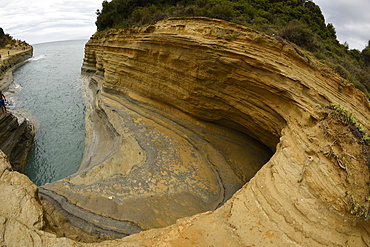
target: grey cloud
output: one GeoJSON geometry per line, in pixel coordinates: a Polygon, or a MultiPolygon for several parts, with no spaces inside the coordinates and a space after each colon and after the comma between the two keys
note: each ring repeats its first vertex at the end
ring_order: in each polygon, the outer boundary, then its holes
{"type": "Polygon", "coordinates": [[[77,1],[73,0],[32,0],[32,4],[27,0],[8,1],[0,0],[0,25],[4,30],[15,38],[24,40],[32,44],[53,41],[81,38],[89,38],[96,30],[95,23],[96,17],[95,13],[96,9],[100,8],[103,0],[81,0],[77,1]]]}
{"type": "Polygon", "coordinates": [[[370,0],[350,0],[352,1],[344,0],[315,0],[315,3],[319,5],[325,17],[327,23],[333,23],[337,33],[337,36],[341,43],[347,42],[351,48],[362,50],[367,44],[370,39],[370,16],[368,13],[370,9],[370,0]]]}

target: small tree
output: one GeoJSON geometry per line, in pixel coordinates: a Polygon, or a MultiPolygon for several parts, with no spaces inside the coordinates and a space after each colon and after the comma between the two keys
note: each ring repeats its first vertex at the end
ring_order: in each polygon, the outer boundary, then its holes
{"type": "Polygon", "coordinates": [[[0,28],[0,38],[2,38],[6,35],[5,34],[2,28],[0,28]]]}
{"type": "Polygon", "coordinates": [[[327,26],[328,34],[329,38],[336,40],[337,39],[336,32],[334,25],[332,23],[328,23],[327,26]]]}
{"type": "Polygon", "coordinates": [[[3,29],[1,27],[0,30],[0,47],[3,47],[8,44],[9,39],[9,35],[4,33],[3,29]]]}
{"type": "Polygon", "coordinates": [[[370,66],[370,41],[369,39],[367,47],[364,47],[366,48],[362,51],[361,55],[362,59],[364,62],[366,66],[370,66]]]}

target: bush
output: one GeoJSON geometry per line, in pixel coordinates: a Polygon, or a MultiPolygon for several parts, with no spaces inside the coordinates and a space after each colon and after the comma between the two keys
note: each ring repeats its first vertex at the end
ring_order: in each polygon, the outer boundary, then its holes
{"type": "Polygon", "coordinates": [[[349,79],[350,78],[350,74],[344,67],[339,64],[338,64],[334,66],[334,71],[338,74],[345,79],[349,79]]]}
{"type": "Polygon", "coordinates": [[[0,47],[5,47],[6,45],[12,43],[10,42],[14,42],[13,39],[13,37],[8,34],[5,34],[2,28],[0,28],[0,47]]]}
{"type": "Polygon", "coordinates": [[[155,23],[158,21],[168,18],[169,16],[168,14],[161,11],[158,7],[154,5],[149,5],[151,6],[144,7],[140,7],[136,8],[128,20],[127,23],[128,26],[137,26],[150,25],[155,23]]]}
{"type": "Polygon", "coordinates": [[[209,11],[208,17],[216,18],[224,20],[229,21],[231,20],[235,13],[235,12],[232,5],[231,4],[221,3],[222,4],[217,4],[212,7],[209,11]]]}
{"type": "Polygon", "coordinates": [[[287,27],[282,30],[279,34],[281,37],[307,50],[313,52],[317,51],[319,47],[316,39],[314,34],[309,29],[299,22],[297,21],[293,21],[289,23],[287,27]]]}

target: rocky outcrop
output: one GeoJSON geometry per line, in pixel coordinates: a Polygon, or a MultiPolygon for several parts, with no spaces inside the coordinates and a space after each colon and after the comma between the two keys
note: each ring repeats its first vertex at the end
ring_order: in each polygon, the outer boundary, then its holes
{"type": "MultiPolygon", "coordinates": [[[[200,18],[180,19],[173,18],[146,28],[112,31],[100,37],[95,36],[86,45],[83,69],[94,73],[91,82],[91,104],[88,110],[86,152],[80,171],[73,176],[41,187],[39,193],[72,224],[101,239],[131,235],[124,238],[89,244],[77,243],[63,237],[58,238],[35,227],[27,228],[43,245],[88,246],[368,246],[370,242],[368,217],[369,211],[369,183],[367,134],[369,130],[370,108],[367,98],[352,85],[312,58],[292,45],[241,26],[217,20],[200,18]]],[[[53,219],[49,205],[46,213],[50,223],[53,219]]],[[[11,242],[3,237],[5,245],[11,242]]],[[[59,228],[56,220],[53,228],[59,228]]]]}
{"type": "Polygon", "coordinates": [[[10,52],[11,56],[2,54],[0,61],[0,90],[6,91],[6,90],[10,85],[13,81],[12,71],[23,64],[30,58],[33,56],[33,48],[32,46],[29,46],[15,50],[11,50],[10,52]]]}
{"type": "Polygon", "coordinates": [[[26,176],[12,170],[12,168],[4,153],[0,150],[0,191],[1,195],[0,198],[1,202],[0,213],[0,230],[2,243],[6,243],[7,246],[15,246],[15,243],[20,244],[17,246],[27,246],[31,241],[33,235],[32,231],[39,230],[43,227],[45,223],[43,219],[43,208],[39,202],[39,198],[37,192],[37,186],[32,183],[26,176]],[[30,235],[19,238],[20,234],[25,235],[26,232],[30,235]],[[19,230],[19,234],[15,233],[19,230]]]}
{"type": "Polygon", "coordinates": [[[12,166],[15,171],[23,171],[24,167],[26,163],[28,154],[31,147],[34,135],[34,129],[31,123],[26,119],[22,118],[18,119],[12,113],[8,113],[0,116],[0,148],[7,156],[12,166]]]}
{"type": "MultiPolygon", "coordinates": [[[[34,129],[32,124],[25,118],[15,116],[11,113],[9,113],[0,115],[0,149],[7,155],[14,170],[19,171],[23,171],[30,148],[31,148],[34,135],[34,129]]],[[[28,46],[27,48],[20,50],[12,50],[12,55],[6,57],[3,55],[0,61],[0,89],[5,94],[9,86],[14,82],[12,74],[13,70],[25,63],[28,58],[32,57],[33,51],[32,47],[28,46]]]]}
{"type": "MultiPolygon", "coordinates": [[[[224,110],[231,106],[219,105],[219,109],[210,110],[213,101],[204,102],[204,96],[191,88],[198,86],[191,82],[194,76],[191,71],[180,79],[179,74],[193,68],[182,65],[180,72],[170,59],[159,64],[157,54],[153,58],[151,53],[161,53],[154,39],[138,50],[151,49],[147,56],[133,55],[138,58],[132,59],[133,65],[127,66],[110,66],[120,62],[127,53],[137,52],[137,48],[117,53],[124,48],[118,47],[105,57],[105,50],[112,48],[95,44],[93,39],[86,47],[86,67],[90,62],[90,52],[96,53],[95,68],[96,72],[92,80],[92,108],[89,117],[90,128],[84,160],[78,173],[64,180],[42,186],[40,193],[53,204],[60,208],[65,217],[70,218],[72,224],[79,227],[92,234],[96,233],[116,238],[125,236],[145,230],[171,225],[178,219],[199,213],[214,210],[222,205],[255,174],[272,155],[271,149],[252,138],[242,125],[224,118],[224,110]],[[135,85],[124,93],[126,85],[135,85]],[[142,71],[134,71],[136,66],[141,67],[142,71]],[[212,118],[224,119],[219,122],[212,120],[212,118]],[[148,88],[142,90],[136,87],[144,86],[148,88]],[[183,89],[188,86],[189,93],[183,89]],[[176,83],[178,88],[171,89],[176,83]],[[128,73],[127,78],[121,73],[128,73]],[[163,80],[159,86],[158,79],[163,80]],[[105,64],[101,59],[108,60],[105,64]]],[[[189,53],[183,58],[186,62],[194,55],[189,47],[184,50],[182,40],[178,45],[174,44],[172,53],[167,56],[178,56],[185,52],[189,53]]],[[[230,109],[230,116],[238,113],[230,109]]],[[[205,78],[204,85],[209,84],[205,78]]],[[[196,90],[202,91],[201,87],[196,90]]]]}
{"type": "Polygon", "coordinates": [[[5,154],[0,149],[0,237],[0,244],[3,246],[13,247],[18,246],[47,246],[56,243],[60,246],[72,246],[75,241],[65,238],[59,238],[54,234],[46,232],[48,223],[47,218],[48,214],[44,211],[47,206],[43,206],[41,199],[38,194],[38,187],[30,181],[28,177],[13,170],[5,154]]]}

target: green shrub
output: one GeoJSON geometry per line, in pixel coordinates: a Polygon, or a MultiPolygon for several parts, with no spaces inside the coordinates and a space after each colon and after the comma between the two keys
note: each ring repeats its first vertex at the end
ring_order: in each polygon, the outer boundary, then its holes
{"type": "Polygon", "coordinates": [[[3,29],[1,27],[0,30],[0,48],[3,47],[5,47],[7,44],[14,43],[13,37],[8,34],[5,34],[3,29]]]}
{"type": "Polygon", "coordinates": [[[231,20],[234,15],[235,15],[235,11],[231,3],[221,3],[213,6],[209,11],[209,12],[208,16],[214,18],[222,19],[227,21],[231,20]]]}
{"type": "Polygon", "coordinates": [[[338,64],[334,66],[334,71],[338,74],[345,79],[349,79],[350,78],[350,74],[349,73],[342,65],[338,64]]]}
{"type": "Polygon", "coordinates": [[[282,30],[281,29],[280,36],[283,38],[309,51],[314,52],[318,50],[319,46],[314,34],[313,34],[311,30],[310,30],[301,23],[295,20],[289,23],[287,27],[282,30]]]}

